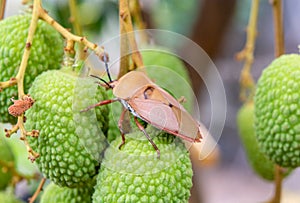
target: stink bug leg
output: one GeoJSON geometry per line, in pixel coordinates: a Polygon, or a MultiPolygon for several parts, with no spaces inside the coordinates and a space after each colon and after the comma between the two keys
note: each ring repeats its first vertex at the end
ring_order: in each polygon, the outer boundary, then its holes
{"type": "Polygon", "coordinates": [[[144,134],[148,140],[152,145],[155,150],[156,150],[157,154],[157,157],[159,160],[160,156],[160,151],[156,145],[148,134],[145,130],[141,123],[139,123],[139,120],[138,122],[137,117],[134,117],[134,120],[137,126],[144,134]]]}
{"type": "Polygon", "coordinates": [[[107,100],[102,101],[93,105],[89,106],[86,108],[80,111],[81,112],[86,112],[98,106],[100,106],[112,103],[116,101],[118,101],[118,100],[116,97],[115,99],[107,100]]]}
{"type": "Polygon", "coordinates": [[[120,116],[118,124],[119,129],[121,133],[122,138],[122,142],[119,146],[119,149],[121,149],[121,148],[125,143],[125,135],[124,131],[122,127],[122,122],[123,124],[125,114],[127,111],[127,109],[123,109],[123,110],[120,116]]]}

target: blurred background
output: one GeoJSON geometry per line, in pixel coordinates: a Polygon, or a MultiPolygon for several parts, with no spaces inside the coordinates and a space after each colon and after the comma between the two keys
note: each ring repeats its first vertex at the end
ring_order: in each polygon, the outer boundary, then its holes
{"type": "MultiPolygon", "coordinates": [[[[189,38],[205,50],[216,66],[222,78],[226,92],[227,106],[226,120],[222,135],[218,141],[220,152],[220,162],[214,166],[195,168],[195,186],[192,191],[193,196],[191,202],[218,203],[249,203],[266,201],[272,196],[273,184],[260,179],[248,165],[243,148],[240,142],[236,125],[236,113],[242,104],[239,100],[239,75],[244,63],[235,60],[236,53],[243,49],[246,38],[246,29],[252,0],[192,0],[188,1],[174,0],[140,0],[141,8],[146,28],[167,30],[179,33],[189,38]]],[[[118,17],[118,0],[78,0],[78,6],[83,34],[94,42],[99,43],[117,36],[119,32],[118,17]]],[[[252,73],[256,81],[263,70],[274,58],[274,38],[272,10],[268,0],[262,0],[260,6],[258,24],[258,33],[255,50],[255,58],[252,73]]],[[[286,53],[298,53],[298,46],[300,42],[300,26],[299,22],[300,16],[300,0],[285,0],[283,4],[284,12],[285,46],[286,53]]],[[[193,75],[193,69],[189,69],[192,80],[193,88],[198,98],[202,123],[208,126],[210,121],[210,114],[211,102],[206,88],[201,79],[193,75]]],[[[45,7],[54,18],[65,27],[72,27],[67,19],[70,15],[67,0],[49,0],[43,2],[45,7]]],[[[300,202],[300,188],[300,170],[298,169],[285,179],[283,187],[284,192],[283,196],[294,196],[285,202],[290,203],[300,202]]],[[[22,7],[19,0],[7,1],[6,17],[19,13],[22,7]]],[[[188,48],[183,45],[177,48],[188,55],[192,54],[188,48]]],[[[206,77],[210,77],[209,67],[203,67],[207,73],[206,77]]],[[[212,83],[215,78],[211,77],[212,83]]]]}

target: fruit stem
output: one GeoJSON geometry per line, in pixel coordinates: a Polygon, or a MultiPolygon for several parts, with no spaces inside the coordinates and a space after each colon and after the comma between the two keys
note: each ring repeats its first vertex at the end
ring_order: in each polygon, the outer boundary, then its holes
{"type": "Polygon", "coordinates": [[[274,27],[275,37],[275,57],[279,57],[280,55],[284,54],[285,50],[284,49],[284,38],[283,23],[283,19],[282,4],[282,0],[270,0],[271,6],[272,4],[273,14],[274,27]]]}
{"type": "Polygon", "coordinates": [[[252,102],[254,94],[255,90],[255,84],[253,78],[251,74],[251,69],[254,59],[254,55],[255,43],[257,35],[257,22],[259,10],[259,6],[260,0],[253,0],[252,3],[247,30],[247,38],[245,46],[242,51],[236,54],[237,61],[238,60],[242,60],[245,62],[240,77],[240,83],[241,89],[240,94],[240,98],[243,102],[248,100],[252,102]]]}
{"type": "Polygon", "coordinates": [[[46,181],[46,178],[42,178],[38,187],[32,197],[28,199],[29,201],[29,203],[34,203],[34,202],[38,196],[40,192],[41,192],[44,185],[46,181]]]}
{"type": "MultiPolygon", "coordinates": [[[[275,47],[275,57],[279,57],[280,55],[284,54],[284,34],[283,25],[282,4],[282,0],[270,0],[271,6],[272,4],[273,14],[274,27],[275,37],[274,45],[275,47]]],[[[283,173],[283,171],[281,167],[277,165],[275,165],[275,193],[273,199],[269,202],[272,203],[280,203],[282,187],[283,173]]]]}
{"type": "MultiPolygon", "coordinates": [[[[57,22],[50,16],[48,14],[40,5],[39,7],[39,17],[49,24],[50,25],[60,33],[67,41],[76,42],[77,42],[84,45],[88,48],[94,51],[95,54],[102,60],[104,52],[104,48],[103,47],[99,47],[97,44],[93,43],[86,39],[86,37],[76,35],[70,32],[62,26],[57,22]]],[[[69,51],[74,51],[74,47],[70,47],[73,48],[69,51]]]]}
{"type": "MultiPolygon", "coordinates": [[[[128,72],[129,72],[130,62],[130,57],[129,52],[130,54],[130,48],[127,35],[126,34],[125,26],[124,25],[121,15],[122,15],[121,10],[122,10],[121,6],[125,6],[120,2],[119,5],[119,17],[120,35],[121,39],[120,40],[120,65],[119,70],[118,79],[120,78],[128,72]]],[[[127,3],[127,1],[124,2],[127,3]]]]}
{"type": "Polygon", "coordinates": [[[16,78],[12,78],[9,80],[4,82],[0,82],[0,92],[4,89],[8,87],[13,86],[17,84],[17,82],[16,78]]]}
{"type": "MultiPolygon", "coordinates": [[[[70,22],[72,23],[74,30],[75,34],[81,36],[82,34],[82,30],[80,25],[79,20],[78,14],[76,6],[76,1],[74,0],[69,0],[70,14],[70,22]]],[[[81,60],[85,60],[87,57],[87,52],[84,51],[84,46],[83,44],[79,44],[78,47],[78,51],[79,53],[78,58],[81,60]]]]}
{"type": "MultiPolygon", "coordinates": [[[[27,38],[22,58],[20,66],[17,74],[15,78],[11,79],[11,83],[9,83],[9,81],[7,86],[11,86],[17,83],[18,89],[18,95],[19,99],[23,99],[25,95],[24,90],[24,77],[29,57],[30,53],[31,46],[33,42],[33,39],[34,35],[37,25],[39,16],[38,14],[38,10],[41,3],[40,0],[35,0],[34,2],[32,14],[32,18],[31,20],[27,38]]],[[[21,131],[21,138],[19,139],[23,140],[29,154],[29,158],[34,161],[39,155],[35,152],[32,149],[29,145],[26,137],[28,133],[26,131],[24,127],[24,116],[22,115],[18,116],[18,120],[17,125],[12,128],[11,130],[7,130],[7,134],[8,138],[12,133],[15,133],[19,128],[21,131]]],[[[4,81],[4,85],[7,84],[4,81]]]]}
{"type": "Polygon", "coordinates": [[[148,42],[148,37],[144,29],[146,29],[146,24],[145,24],[143,19],[142,12],[139,0],[132,0],[134,1],[129,1],[130,12],[131,12],[133,20],[135,23],[137,27],[140,31],[140,40],[143,44],[144,43],[148,42]]]}
{"type": "Polygon", "coordinates": [[[35,0],[34,2],[32,16],[29,29],[27,38],[23,54],[21,62],[18,73],[17,73],[16,77],[18,85],[18,95],[20,99],[23,98],[24,94],[24,88],[23,86],[24,76],[26,69],[30,53],[30,51],[33,41],[34,34],[36,29],[39,16],[38,15],[38,9],[40,2],[40,0],[35,0]]]}
{"type": "MultiPolygon", "coordinates": [[[[130,53],[126,51],[130,51],[134,69],[136,68],[143,67],[143,64],[142,57],[139,51],[138,52],[138,47],[135,38],[132,21],[130,12],[129,7],[128,0],[119,0],[119,15],[120,27],[121,41],[123,37],[124,43],[121,43],[121,50],[120,52],[122,57],[130,53]]],[[[125,74],[129,71],[129,67],[125,60],[124,63],[120,62],[120,69],[118,77],[119,78],[125,74]]]]}
{"type": "Polygon", "coordinates": [[[273,198],[267,203],[280,203],[281,199],[282,182],[283,178],[283,170],[280,166],[276,165],[275,166],[275,193],[273,198]]]}
{"type": "Polygon", "coordinates": [[[6,0],[0,0],[0,19],[1,21],[4,17],[5,12],[6,0]]]}

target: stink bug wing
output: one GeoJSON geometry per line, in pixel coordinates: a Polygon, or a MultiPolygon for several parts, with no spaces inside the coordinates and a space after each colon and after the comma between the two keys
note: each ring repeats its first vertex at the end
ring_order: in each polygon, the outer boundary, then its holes
{"type": "Polygon", "coordinates": [[[157,99],[161,101],[162,102],[168,101],[167,105],[171,103],[172,107],[170,107],[175,115],[176,116],[179,127],[178,133],[193,138],[197,141],[199,142],[202,137],[201,135],[200,126],[197,121],[195,121],[192,117],[177,100],[173,97],[167,92],[161,88],[155,85],[154,86],[153,93],[151,99],[157,99]]]}
{"type": "Polygon", "coordinates": [[[113,89],[113,94],[117,97],[123,99],[125,99],[130,98],[136,94],[136,92],[143,88],[147,85],[152,84],[152,82],[143,72],[137,71],[131,71],[119,79],[117,84],[113,89]]]}
{"type": "Polygon", "coordinates": [[[148,100],[137,98],[128,101],[128,103],[136,112],[142,119],[160,129],[167,128],[174,132],[178,130],[179,126],[178,125],[177,119],[171,108],[167,108],[167,106],[163,103],[158,101],[152,100],[148,100]]]}
{"type": "Polygon", "coordinates": [[[179,104],[182,108],[175,107],[177,106],[172,107],[172,109],[178,120],[179,126],[179,134],[182,134],[195,139],[195,141],[200,142],[201,137],[202,139],[200,128],[200,126],[197,121],[196,122],[189,113],[179,104]]]}
{"type": "Polygon", "coordinates": [[[195,141],[199,142],[201,137],[200,130],[199,126],[193,118],[183,109],[182,110],[175,106],[171,107],[167,104],[161,102],[157,100],[147,99],[135,98],[128,101],[129,105],[134,109],[139,116],[147,122],[158,128],[192,142],[195,141]]]}

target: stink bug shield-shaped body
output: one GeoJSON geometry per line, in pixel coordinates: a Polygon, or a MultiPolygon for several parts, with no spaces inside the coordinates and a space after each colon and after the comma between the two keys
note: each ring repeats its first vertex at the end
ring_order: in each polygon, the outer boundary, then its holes
{"type": "Polygon", "coordinates": [[[125,143],[125,137],[122,128],[122,123],[126,111],[129,111],[134,117],[135,122],[139,129],[143,132],[158,154],[158,158],[160,156],[160,152],[158,148],[147,133],[143,127],[138,121],[137,117],[143,120],[157,128],[179,137],[190,142],[200,142],[201,137],[202,138],[199,125],[177,100],[164,90],[151,81],[143,72],[137,71],[131,71],[122,77],[117,81],[113,81],[109,83],[105,82],[108,87],[113,89],[113,93],[116,98],[109,100],[102,101],[82,111],[86,111],[97,106],[108,104],[119,100],[125,108],[120,117],[118,125],[120,129],[123,141],[120,147],[125,143]]]}
{"type": "Polygon", "coordinates": [[[133,115],[138,117],[156,127],[167,132],[180,137],[185,140],[192,142],[200,142],[201,136],[199,125],[177,100],[164,90],[151,81],[143,72],[137,71],[131,71],[122,77],[113,88],[113,94],[118,98],[126,102],[129,107],[128,111],[134,110],[133,115]]]}

